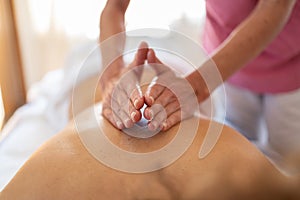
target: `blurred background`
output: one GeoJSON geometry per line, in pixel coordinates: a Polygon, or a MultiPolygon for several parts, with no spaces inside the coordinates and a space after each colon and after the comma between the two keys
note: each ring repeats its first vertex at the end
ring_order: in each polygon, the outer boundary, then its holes
{"type": "MultiPolygon", "coordinates": [[[[16,26],[16,31],[20,53],[20,61],[21,59],[24,86],[26,92],[35,83],[41,79],[47,72],[60,68],[64,66],[66,57],[71,50],[86,43],[92,42],[96,42],[99,34],[99,16],[107,0],[22,0],[13,0],[12,3],[14,19],[16,26]]],[[[155,28],[174,29],[190,36],[195,40],[200,40],[201,28],[205,14],[205,1],[203,0],[136,0],[131,0],[126,17],[126,22],[127,30],[133,30],[139,28],[155,28]]],[[[0,128],[5,115],[2,102],[2,96],[0,90],[0,128]]]]}
{"type": "MultiPolygon", "coordinates": [[[[0,164],[0,192],[22,165],[38,147],[66,126],[69,120],[69,109],[74,83],[77,77],[78,70],[91,51],[95,49],[100,31],[99,26],[99,20],[101,12],[107,0],[0,0],[0,164]]],[[[195,41],[200,41],[202,27],[205,15],[205,0],[132,0],[125,16],[127,30],[133,30],[141,28],[160,28],[178,31],[188,36],[195,41]]],[[[85,64],[95,70],[101,70],[100,52],[96,51],[85,64]]],[[[86,73],[84,78],[92,74],[86,73]]]]}

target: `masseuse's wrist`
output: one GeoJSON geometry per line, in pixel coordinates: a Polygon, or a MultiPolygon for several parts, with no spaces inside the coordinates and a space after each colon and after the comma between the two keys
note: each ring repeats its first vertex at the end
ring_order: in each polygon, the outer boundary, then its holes
{"type": "Polygon", "coordinates": [[[198,101],[198,103],[200,103],[205,100],[205,99],[209,97],[209,91],[203,78],[199,72],[197,71],[199,70],[195,70],[195,71],[191,73],[191,74],[186,77],[187,80],[190,84],[194,90],[196,96],[198,101]]]}
{"type": "Polygon", "coordinates": [[[108,86],[112,81],[117,80],[118,80],[124,68],[124,65],[123,60],[116,60],[105,69],[101,77],[99,83],[100,81],[100,86],[103,93],[107,88],[107,84],[108,86]]]}

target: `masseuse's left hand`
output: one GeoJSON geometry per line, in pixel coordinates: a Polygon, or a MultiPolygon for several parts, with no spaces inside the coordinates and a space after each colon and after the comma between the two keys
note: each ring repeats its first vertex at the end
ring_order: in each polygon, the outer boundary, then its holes
{"type": "Polygon", "coordinates": [[[157,58],[153,49],[149,49],[147,56],[148,63],[155,71],[157,76],[153,80],[151,84],[148,88],[145,94],[145,102],[148,106],[144,112],[144,117],[149,120],[148,128],[153,131],[159,129],[165,131],[169,129],[181,121],[190,117],[192,117],[198,107],[197,99],[195,98],[195,94],[193,89],[185,78],[177,77],[173,70],[164,64],[157,58]],[[195,101],[191,101],[192,97],[196,99],[195,101]]]}
{"type": "Polygon", "coordinates": [[[139,47],[136,54],[134,60],[126,67],[120,66],[118,65],[123,65],[123,57],[118,58],[115,62],[110,65],[100,80],[101,86],[103,93],[103,104],[102,113],[105,118],[113,125],[118,129],[129,128],[133,126],[135,122],[139,121],[141,119],[142,115],[140,110],[144,104],[144,99],[140,91],[139,83],[143,69],[143,65],[147,57],[148,47],[146,43],[142,42],[139,47]],[[112,72],[117,73],[113,76],[111,76],[112,72]]]}

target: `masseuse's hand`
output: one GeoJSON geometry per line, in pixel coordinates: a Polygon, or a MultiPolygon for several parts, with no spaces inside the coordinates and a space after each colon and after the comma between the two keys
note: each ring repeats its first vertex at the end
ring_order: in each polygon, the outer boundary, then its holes
{"type": "Polygon", "coordinates": [[[147,90],[145,94],[145,103],[149,106],[145,109],[144,114],[145,118],[149,120],[148,127],[151,130],[162,129],[164,132],[181,121],[190,117],[194,114],[198,106],[197,100],[191,101],[195,94],[193,89],[185,78],[177,77],[175,73],[170,68],[165,65],[157,58],[153,49],[149,49],[147,56],[148,63],[155,71],[157,75],[153,80],[147,90]],[[193,101],[195,105],[191,105],[193,101]]]}
{"type": "Polygon", "coordinates": [[[134,59],[127,67],[122,67],[120,72],[116,75],[112,77],[108,80],[105,80],[105,84],[103,92],[103,107],[102,112],[103,116],[111,122],[115,127],[119,129],[128,128],[132,127],[134,123],[140,120],[142,116],[140,109],[144,106],[144,98],[141,93],[139,82],[143,71],[143,65],[147,57],[148,47],[146,43],[142,42],[139,47],[134,59]]]}

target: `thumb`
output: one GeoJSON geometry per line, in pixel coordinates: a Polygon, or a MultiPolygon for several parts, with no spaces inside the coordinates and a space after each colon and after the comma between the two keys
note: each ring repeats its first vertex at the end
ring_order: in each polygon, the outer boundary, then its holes
{"type": "Polygon", "coordinates": [[[141,42],[138,48],[138,50],[135,56],[135,58],[136,66],[144,64],[147,58],[147,54],[149,49],[148,48],[148,44],[145,42],[141,42]]]}
{"type": "Polygon", "coordinates": [[[157,58],[155,53],[153,49],[149,49],[147,56],[147,60],[149,64],[153,63],[162,64],[162,62],[157,58]]]}
{"type": "Polygon", "coordinates": [[[148,44],[145,42],[141,42],[135,55],[134,59],[129,65],[126,70],[126,71],[133,70],[136,74],[138,78],[140,78],[143,72],[143,65],[145,62],[147,58],[148,48],[148,44]]]}
{"type": "Polygon", "coordinates": [[[135,55],[134,58],[133,62],[128,66],[131,69],[137,66],[143,65],[145,62],[147,58],[148,48],[148,44],[145,42],[141,42],[135,55]]]}
{"type": "Polygon", "coordinates": [[[155,70],[156,74],[160,74],[166,71],[167,69],[168,68],[164,65],[163,64],[157,57],[153,49],[149,49],[148,52],[147,56],[147,60],[150,66],[155,70]]]}

